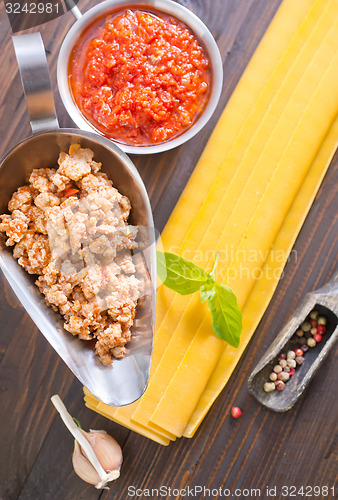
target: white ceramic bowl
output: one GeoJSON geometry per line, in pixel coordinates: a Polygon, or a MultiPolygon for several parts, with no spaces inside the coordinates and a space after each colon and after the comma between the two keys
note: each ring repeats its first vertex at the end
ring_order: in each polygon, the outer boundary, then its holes
{"type": "Polygon", "coordinates": [[[62,100],[71,118],[80,129],[93,132],[100,133],[82,114],[75,103],[69,86],[68,71],[68,62],[75,43],[81,34],[94,20],[121,8],[152,8],[174,16],[186,24],[192,31],[205,48],[211,67],[211,90],[207,104],[203,112],[193,125],[180,135],[170,140],[158,144],[147,146],[133,146],[114,141],[121,149],[128,153],[139,154],[149,154],[161,152],[174,148],[186,142],[198,133],[210,119],[217,105],[221,93],[223,78],[222,60],[216,43],[211,33],[201,20],[191,11],[179,4],[170,0],[105,0],[89,10],[76,21],[66,36],[61,47],[58,60],[57,73],[58,86],[62,100]]]}

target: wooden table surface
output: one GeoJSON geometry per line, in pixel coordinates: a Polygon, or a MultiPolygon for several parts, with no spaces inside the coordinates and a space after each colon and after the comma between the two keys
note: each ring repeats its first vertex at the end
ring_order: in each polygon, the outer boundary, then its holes
{"type": "MultiPolygon", "coordinates": [[[[282,486],[333,486],[337,471],[335,436],[338,410],[336,352],[331,354],[313,381],[304,398],[287,414],[276,414],[263,408],[247,392],[247,377],[267,347],[305,293],[325,283],[333,273],[337,251],[337,192],[337,156],[331,166],[295,245],[296,252],[288,263],[273,299],[254,336],[225,389],[216,402],[193,439],[179,439],[168,447],[163,447],[97,415],[84,406],[82,387],[37,329],[20,305],[2,276],[0,286],[0,423],[0,499],[5,500],[57,500],[128,499],[128,486],[140,488],[179,488],[200,486],[210,488],[246,489],[236,498],[257,498],[251,488],[260,489],[260,498],[282,498],[282,486]],[[50,402],[50,396],[59,392],[72,415],[77,416],[84,428],[104,429],[113,435],[123,448],[124,460],[120,478],[109,491],[99,491],[83,482],[73,472],[71,461],[73,440],[50,402]],[[233,405],[241,407],[244,414],[237,421],[228,413],[233,405]],[[266,493],[266,486],[279,488],[276,496],[266,493]]],[[[224,83],[222,97],[213,119],[197,137],[175,150],[158,155],[132,158],[142,175],[150,196],[157,228],[162,229],[187,181],[220,114],[281,1],[277,0],[179,0],[206,23],[219,44],[224,68],[224,83]]],[[[0,123],[1,155],[17,142],[30,134],[29,122],[11,41],[8,21],[1,2],[0,9],[0,58],[1,118],[0,123]]],[[[56,62],[61,42],[74,20],[69,13],[39,28],[45,43],[60,123],[63,127],[72,126],[59,97],[56,86],[56,62]]],[[[82,11],[95,4],[95,0],[80,0],[79,6],[82,11]]],[[[196,498],[214,498],[208,494],[197,494],[196,498]]],[[[292,497],[290,490],[286,498],[304,498],[299,494],[292,497]]],[[[315,498],[334,498],[332,494],[324,495],[315,498]]],[[[166,498],[182,498],[175,495],[166,498]]]]}

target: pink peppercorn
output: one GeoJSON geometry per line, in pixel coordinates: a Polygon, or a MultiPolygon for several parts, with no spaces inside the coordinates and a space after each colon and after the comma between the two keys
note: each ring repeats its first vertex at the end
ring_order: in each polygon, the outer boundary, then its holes
{"type": "Polygon", "coordinates": [[[323,335],[324,333],[325,335],[326,330],[326,326],[321,324],[317,326],[317,334],[323,335]]]}
{"type": "Polygon", "coordinates": [[[240,417],[242,414],[242,412],[240,408],[238,407],[232,407],[231,412],[232,417],[236,419],[240,417]]]}
{"type": "Polygon", "coordinates": [[[296,357],[301,356],[303,356],[303,350],[298,348],[298,349],[295,350],[296,357]]]}
{"type": "Polygon", "coordinates": [[[313,337],[316,342],[320,342],[322,339],[322,335],[318,333],[313,336],[313,337]]]}
{"type": "Polygon", "coordinates": [[[293,368],[291,369],[290,370],[289,374],[290,378],[295,372],[295,369],[293,368]]]}

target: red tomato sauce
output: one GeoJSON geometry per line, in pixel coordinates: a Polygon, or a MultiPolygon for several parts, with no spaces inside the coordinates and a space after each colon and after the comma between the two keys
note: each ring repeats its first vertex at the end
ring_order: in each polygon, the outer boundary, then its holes
{"type": "Polygon", "coordinates": [[[96,21],[78,38],[71,55],[69,65],[69,81],[74,100],[85,118],[102,134],[119,142],[131,145],[148,145],[160,143],[171,139],[179,135],[192,125],[202,113],[208,100],[211,78],[208,57],[196,37],[185,24],[173,17],[156,11],[127,10],[96,21]]]}

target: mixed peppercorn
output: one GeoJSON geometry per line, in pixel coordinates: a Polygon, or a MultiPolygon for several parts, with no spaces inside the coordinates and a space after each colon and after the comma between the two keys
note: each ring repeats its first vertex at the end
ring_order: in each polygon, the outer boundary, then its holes
{"type": "Polygon", "coordinates": [[[315,347],[317,343],[321,342],[322,338],[326,331],[326,327],[327,321],[326,317],[319,315],[318,311],[313,310],[302,324],[296,332],[291,340],[291,344],[295,344],[299,346],[292,350],[288,350],[286,354],[282,352],[278,355],[276,363],[269,377],[270,381],[264,384],[264,391],[269,393],[276,389],[281,391],[285,388],[285,384],[295,372],[296,368],[304,363],[304,354],[311,348],[315,347]]]}

